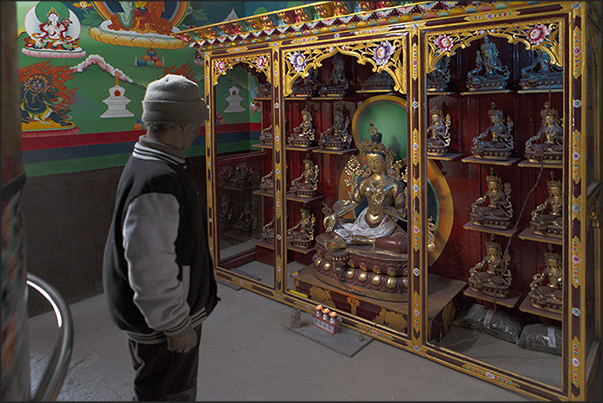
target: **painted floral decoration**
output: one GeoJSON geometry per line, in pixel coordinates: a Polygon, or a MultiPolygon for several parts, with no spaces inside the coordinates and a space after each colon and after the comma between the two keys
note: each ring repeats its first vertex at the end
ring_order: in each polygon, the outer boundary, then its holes
{"type": "Polygon", "coordinates": [[[267,61],[267,59],[265,56],[261,56],[257,58],[255,63],[258,69],[262,69],[265,65],[267,61]]]}
{"type": "Polygon", "coordinates": [[[553,28],[548,28],[545,26],[541,24],[540,24],[530,29],[528,36],[530,42],[534,44],[538,44],[544,41],[547,36],[551,33],[552,29],[553,28]]]}
{"type": "Polygon", "coordinates": [[[442,52],[446,52],[451,50],[453,46],[453,39],[450,37],[446,35],[439,35],[434,42],[436,46],[438,46],[442,52]]]}
{"type": "Polygon", "coordinates": [[[304,55],[299,52],[294,52],[289,58],[289,60],[293,66],[297,73],[298,72],[302,71],[305,69],[306,65],[306,60],[304,56],[304,55]]]}
{"type": "Polygon", "coordinates": [[[395,51],[395,47],[388,42],[381,42],[379,46],[374,50],[374,59],[377,65],[382,65],[386,64],[395,51]]]}
{"type": "Polygon", "coordinates": [[[224,72],[226,67],[226,63],[222,60],[218,60],[215,62],[215,66],[218,71],[218,72],[222,73],[224,72]]]}

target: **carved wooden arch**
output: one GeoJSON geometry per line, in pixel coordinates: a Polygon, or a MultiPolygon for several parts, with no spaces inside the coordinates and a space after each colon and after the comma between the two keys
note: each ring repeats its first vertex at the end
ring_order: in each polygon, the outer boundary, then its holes
{"type": "Polygon", "coordinates": [[[537,23],[507,24],[494,25],[486,30],[467,31],[462,29],[456,31],[448,30],[444,33],[433,33],[426,36],[428,47],[425,48],[427,65],[424,73],[430,73],[436,68],[436,64],[442,57],[455,55],[457,49],[470,47],[470,43],[489,35],[496,37],[506,38],[509,43],[523,43],[528,51],[539,49],[545,52],[550,56],[552,64],[563,67],[561,55],[564,51],[565,45],[559,33],[564,21],[557,19],[548,19],[537,23]]]}
{"type": "Polygon", "coordinates": [[[377,39],[370,41],[365,40],[303,48],[286,52],[283,58],[285,65],[283,96],[289,96],[292,92],[292,85],[298,77],[307,77],[311,68],[317,69],[322,66],[322,61],[338,53],[355,57],[362,66],[368,63],[373,66],[372,71],[376,73],[387,72],[395,82],[394,90],[406,94],[406,70],[403,66],[402,55],[407,43],[407,34],[405,33],[393,39],[377,39]],[[388,48],[392,53],[388,56],[380,59],[375,57],[378,52],[388,48]]]}
{"type": "Polygon", "coordinates": [[[266,52],[267,53],[261,53],[245,55],[234,55],[223,58],[210,58],[211,68],[211,81],[215,87],[220,76],[224,75],[238,65],[239,65],[257,77],[262,77],[259,73],[263,73],[265,80],[260,83],[271,82],[272,77],[270,73],[272,63],[270,53],[266,52]]]}

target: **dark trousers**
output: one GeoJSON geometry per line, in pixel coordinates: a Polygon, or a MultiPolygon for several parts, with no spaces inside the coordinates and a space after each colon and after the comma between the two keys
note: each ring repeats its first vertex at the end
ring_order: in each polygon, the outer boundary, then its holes
{"type": "Polygon", "coordinates": [[[186,353],[175,353],[167,350],[167,342],[156,344],[141,344],[129,339],[129,349],[131,361],[136,372],[134,382],[134,393],[133,400],[144,401],[196,401],[198,365],[199,361],[199,353],[202,325],[194,329],[198,336],[198,342],[196,347],[186,353]]]}

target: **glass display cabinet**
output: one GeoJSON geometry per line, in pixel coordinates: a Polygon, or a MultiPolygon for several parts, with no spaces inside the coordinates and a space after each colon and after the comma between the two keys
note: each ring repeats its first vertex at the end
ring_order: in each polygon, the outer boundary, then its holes
{"type": "Polygon", "coordinates": [[[212,112],[206,124],[207,189],[210,242],[218,278],[312,314],[318,303],[338,313],[341,325],[497,385],[541,400],[585,400],[600,363],[600,207],[601,203],[600,166],[600,5],[592,2],[357,2],[315,3],[193,29],[173,35],[195,47],[205,66],[205,98],[212,112]],[[229,116],[240,97],[249,108],[229,116]]]}

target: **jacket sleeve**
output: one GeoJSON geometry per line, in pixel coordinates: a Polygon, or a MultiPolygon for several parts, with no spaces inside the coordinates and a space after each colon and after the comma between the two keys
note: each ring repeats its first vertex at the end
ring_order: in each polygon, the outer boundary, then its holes
{"type": "Polygon", "coordinates": [[[178,279],[179,269],[176,259],[175,245],[180,217],[178,200],[171,194],[149,193],[139,196],[133,200],[128,207],[122,230],[125,256],[128,266],[128,274],[130,285],[134,292],[134,302],[143,315],[148,326],[169,336],[181,333],[190,323],[190,309],[187,302],[188,285],[178,279]]]}

